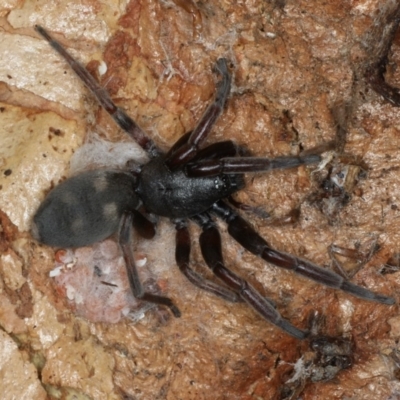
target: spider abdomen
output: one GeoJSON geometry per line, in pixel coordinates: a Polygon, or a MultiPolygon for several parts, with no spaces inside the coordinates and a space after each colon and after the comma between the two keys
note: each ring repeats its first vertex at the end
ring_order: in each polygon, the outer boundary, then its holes
{"type": "Polygon", "coordinates": [[[80,247],[92,244],[106,238],[117,231],[123,213],[137,208],[140,202],[134,191],[135,179],[131,174],[125,172],[108,170],[97,170],[93,171],[87,171],[68,179],[57,186],[50,192],[37,211],[33,219],[32,234],[40,242],[57,247],[80,247]]]}
{"type": "Polygon", "coordinates": [[[244,182],[243,175],[239,174],[221,175],[213,177],[188,177],[182,169],[171,171],[166,167],[163,159],[154,159],[143,167],[139,177],[139,182],[137,191],[147,211],[163,216],[171,218],[181,218],[190,217],[205,211],[211,207],[215,202],[230,195],[244,187],[244,182]]]}

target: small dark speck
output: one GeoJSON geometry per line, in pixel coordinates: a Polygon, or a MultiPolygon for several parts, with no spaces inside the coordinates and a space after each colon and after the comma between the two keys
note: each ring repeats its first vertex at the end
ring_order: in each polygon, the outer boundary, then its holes
{"type": "Polygon", "coordinates": [[[7,176],[11,175],[12,174],[12,170],[10,169],[8,169],[4,171],[4,175],[7,176]]]}
{"type": "Polygon", "coordinates": [[[395,204],[392,204],[391,207],[392,210],[397,210],[398,208],[399,207],[395,204]]]}
{"type": "Polygon", "coordinates": [[[3,186],[1,184],[0,186],[0,190],[2,190],[3,186]]]}
{"type": "Polygon", "coordinates": [[[107,286],[115,287],[119,287],[115,284],[104,281],[100,281],[101,283],[107,286]]]}
{"type": "Polygon", "coordinates": [[[0,112],[2,113],[7,109],[5,107],[0,107],[0,112]]]}
{"type": "Polygon", "coordinates": [[[42,154],[42,155],[45,159],[47,156],[46,154],[42,154]]]}
{"type": "Polygon", "coordinates": [[[12,76],[7,74],[7,77],[10,79],[12,79],[12,76]]]}
{"type": "Polygon", "coordinates": [[[54,134],[54,135],[62,137],[64,136],[64,132],[59,129],[51,127],[49,128],[49,132],[54,134]]]}
{"type": "Polygon", "coordinates": [[[96,265],[94,267],[94,273],[98,276],[100,277],[102,274],[102,272],[100,268],[96,265]]]}

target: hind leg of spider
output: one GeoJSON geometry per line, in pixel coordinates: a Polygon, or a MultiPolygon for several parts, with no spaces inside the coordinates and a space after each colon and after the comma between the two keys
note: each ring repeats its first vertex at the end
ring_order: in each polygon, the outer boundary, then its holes
{"type": "Polygon", "coordinates": [[[187,138],[180,146],[174,146],[173,151],[169,151],[166,156],[165,161],[168,167],[172,170],[176,169],[193,159],[200,149],[200,146],[208,136],[213,126],[223,109],[229,94],[231,85],[231,76],[229,72],[226,59],[221,58],[217,60],[216,69],[222,77],[220,81],[217,85],[217,89],[215,98],[212,104],[208,107],[197,125],[187,138]]]}
{"type": "Polygon", "coordinates": [[[119,242],[126,265],[129,283],[134,297],[149,302],[165,306],[169,308],[175,317],[180,317],[181,315],[179,310],[169,298],[162,296],[155,295],[151,293],[145,292],[143,287],[140,281],[131,244],[132,244],[132,217],[131,213],[127,213],[123,215],[119,236],[119,242]]]}
{"type": "Polygon", "coordinates": [[[50,35],[43,27],[36,25],[35,30],[60,54],[86,86],[96,98],[99,103],[111,116],[122,129],[146,151],[148,152],[151,157],[154,157],[160,154],[160,153],[153,141],[148,137],[135,121],[131,118],[120,108],[115,105],[108,93],[106,89],[101,86],[93,77],[84,66],[83,66],[68,53],[63,46],[50,35]]]}
{"type": "Polygon", "coordinates": [[[198,215],[193,219],[202,227],[202,233],[200,237],[200,246],[205,262],[217,277],[240,296],[246,303],[256,311],[265,319],[278,327],[292,336],[299,339],[303,339],[307,336],[307,332],[299,329],[294,326],[288,321],[283,318],[275,308],[272,301],[263,296],[245,280],[226,268],[223,262],[221,246],[221,238],[219,232],[214,223],[208,215],[203,213],[198,215]]]}
{"type": "Polygon", "coordinates": [[[240,302],[241,298],[234,292],[225,287],[203,277],[190,268],[189,260],[190,258],[190,248],[191,248],[189,231],[186,222],[182,220],[175,221],[176,231],[176,262],[180,270],[192,284],[202,289],[220,297],[228,301],[235,302],[240,302]]]}
{"type": "Polygon", "coordinates": [[[132,225],[140,236],[146,239],[151,239],[154,237],[155,233],[155,227],[153,223],[151,222],[137,210],[132,210],[130,211],[132,218],[132,225]]]}
{"type": "Polygon", "coordinates": [[[395,302],[394,298],[376,293],[348,281],[338,274],[330,270],[322,268],[308,261],[271,248],[267,242],[251,227],[249,223],[223,202],[221,201],[213,205],[213,212],[227,223],[229,234],[246,249],[256,255],[268,262],[279,267],[293,271],[308,278],[332,288],[341,290],[363,299],[377,302],[389,305],[393,305],[395,302]]]}

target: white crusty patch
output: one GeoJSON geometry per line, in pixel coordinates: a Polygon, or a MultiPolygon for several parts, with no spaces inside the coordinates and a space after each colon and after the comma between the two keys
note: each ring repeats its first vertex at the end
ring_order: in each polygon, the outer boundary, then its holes
{"type": "Polygon", "coordinates": [[[132,141],[114,143],[106,141],[92,132],[88,143],[76,150],[70,162],[70,171],[73,176],[80,172],[90,169],[94,169],[101,168],[105,166],[109,169],[122,168],[126,168],[126,163],[130,160],[134,160],[140,165],[144,164],[148,161],[148,157],[145,151],[136,143],[132,141]]]}
{"type": "MultiPolygon", "coordinates": [[[[126,316],[131,320],[136,321],[143,317],[145,312],[150,308],[154,307],[154,304],[140,301],[133,297],[126,272],[125,263],[118,244],[113,240],[107,239],[104,241],[96,243],[92,246],[58,252],[56,256],[57,262],[56,267],[53,273],[55,285],[60,291],[62,297],[66,297],[76,314],[92,322],[116,323],[126,316]],[[74,262],[73,267],[69,268],[70,261],[74,262]]],[[[140,269],[140,275],[144,282],[151,282],[152,274],[146,266],[146,259],[143,253],[135,255],[136,264],[140,269]]]]}

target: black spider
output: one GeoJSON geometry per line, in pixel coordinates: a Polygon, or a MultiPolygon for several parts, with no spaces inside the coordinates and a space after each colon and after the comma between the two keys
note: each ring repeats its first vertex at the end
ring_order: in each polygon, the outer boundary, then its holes
{"type": "Polygon", "coordinates": [[[176,227],[176,261],[182,273],[195,285],[232,302],[245,301],[266,319],[296,338],[303,339],[308,333],[295,327],[282,317],[272,304],[246,281],[226,268],[222,256],[220,235],[212,217],[218,217],[227,223],[229,234],[250,252],[279,267],[289,269],[325,285],[348,292],[362,298],[390,305],[395,303],[393,298],[375,293],[349,282],[334,272],[317,266],[309,261],[272,249],[264,239],[236,212],[223,199],[244,187],[243,173],[265,171],[277,168],[289,168],[320,161],[320,155],[278,157],[274,159],[247,157],[240,157],[238,147],[231,141],[220,142],[201,148],[223,108],[229,94],[231,79],[226,59],[218,59],[216,69],[222,78],[217,86],[215,99],[206,111],[195,129],[181,137],[166,154],[157,149],[154,143],[126,113],[114,104],[106,90],[99,85],[86,69],[73,59],[42,27],[36,26],[37,30],[66,61],[96,97],[100,104],[114,119],[150,156],[150,161],[134,170],[96,170],[81,173],[68,179],[52,190],[40,206],[33,219],[32,235],[40,242],[57,247],[79,247],[89,245],[106,238],[119,230],[119,241],[125,260],[131,289],[135,297],[151,302],[168,306],[176,317],[180,317],[180,311],[169,298],[145,292],[139,280],[131,246],[131,225],[143,236],[151,239],[155,233],[154,225],[137,210],[142,206],[149,213],[170,218],[176,227]],[[187,220],[192,220],[201,227],[200,246],[206,264],[224,284],[220,284],[205,279],[191,269],[189,264],[190,242],[187,220]]]}

